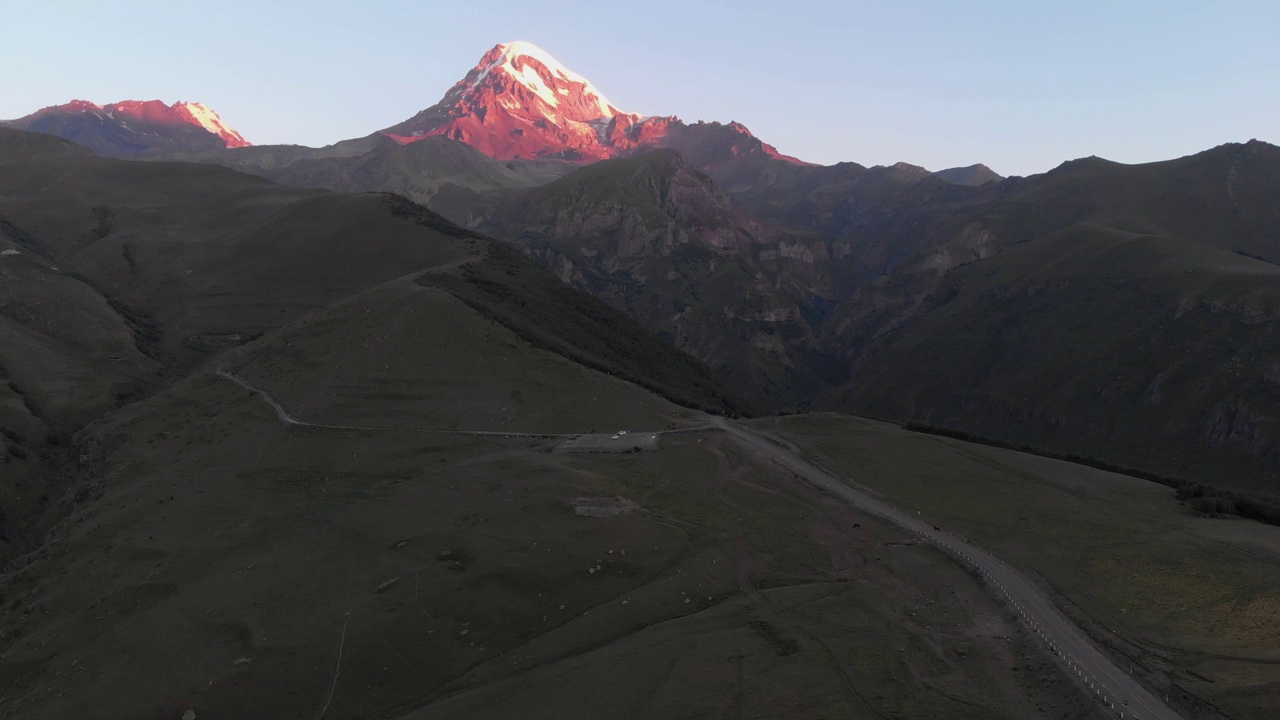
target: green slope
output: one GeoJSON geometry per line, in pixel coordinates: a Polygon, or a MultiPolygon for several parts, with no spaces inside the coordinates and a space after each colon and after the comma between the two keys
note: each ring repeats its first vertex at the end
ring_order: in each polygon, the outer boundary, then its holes
{"type": "Polygon", "coordinates": [[[1039,578],[1067,611],[1125,666],[1173,701],[1185,717],[1227,717],[1239,720],[1268,720],[1276,716],[1280,685],[1280,625],[1271,622],[1280,606],[1280,529],[1241,519],[1201,519],[1177,501],[1171,489],[1138,479],[1062,461],[907,431],[893,425],[846,416],[816,415],[757,422],[796,443],[825,468],[848,477],[990,551],[1039,578]]]}
{"type": "Polygon", "coordinates": [[[1025,716],[1039,707],[1061,708],[1054,720],[1096,718],[1091,701],[1050,670],[1052,661],[1015,636],[1013,621],[975,579],[948,559],[869,517],[852,524],[848,510],[715,434],[690,432],[667,435],[657,451],[611,455],[551,453],[557,441],[506,436],[517,430],[560,431],[586,423],[655,431],[691,416],[636,386],[542,350],[441,291],[403,279],[359,294],[226,354],[226,366],[260,384],[293,414],[316,423],[378,425],[378,430],[285,425],[262,398],[206,369],[86,429],[100,452],[90,463],[94,483],[50,536],[49,551],[0,584],[0,711],[22,718],[249,717],[604,717],[621,711],[672,718],[704,718],[729,704],[749,716],[874,714],[979,720],[1007,710],[1025,716]],[[449,418],[487,435],[438,431],[449,418]],[[1009,673],[1011,656],[1035,672],[1009,673]]]}
{"type": "MultiPolygon", "coordinates": [[[[66,440],[94,418],[147,395],[223,354],[378,287],[487,256],[490,241],[396,195],[348,194],[286,187],[224,168],[184,163],[136,162],[102,158],[51,136],[0,129],[0,252],[0,275],[6,282],[0,293],[0,416],[6,472],[0,475],[0,535],[36,542],[59,519],[61,495],[71,477],[57,468],[74,465],[79,453],[66,440]]],[[[556,320],[552,349],[655,389],[683,402],[724,412],[740,412],[740,406],[698,363],[529,264],[516,275],[502,275],[514,295],[555,301],[531,321],[556,320]]],[[[446,399],[436,410],[447,414],[451,408],[446,399]]]]}
{"type": "Polygon", "coordinates": [[[871,342],[854,366],[853,381],[830,398],[831,404],[859,408],[876,415],[963,430],[984,436],[1059,452],[1079,454],[1142,469],[1244,489],[1274,489],[1273,470],[1280,461],[1280,426],[1273,409],[1280,400],[1280,338],[1271,319],[1280,313],[1280,266],[1181,239],[1127,233],[1081,224],[1032,240],[946,274],[916,320],[871,342]]]}
{"type": "Polygon", "coordinates": [[[445,289],[485,315],[507,327],[526,341],[593,368],[643,386],[679,404],[721,414],[751,413],[751,408],[713,377],[709,369],[683,352],[653,336],[627,315],[565,284],[514,249],[492,243],[483,259],[465,264],[457,274],[427,274],[418,279],[424,285],[445,289]]]}
{"type": "Polygon", "coordinates": [[[527,188],[551,181],[577,167],[564,161],[520,161],[500,162],[461,142],[443,137],[431,137],[404,146],[378,133],[320,148],[287,145],[263,146],[168,154],[149,159],[174,160],[214,164],[261,176],[283,184],[350,192],[372,191],[397,193],[424,204],[432,203],[437,194],[527,188]]]}

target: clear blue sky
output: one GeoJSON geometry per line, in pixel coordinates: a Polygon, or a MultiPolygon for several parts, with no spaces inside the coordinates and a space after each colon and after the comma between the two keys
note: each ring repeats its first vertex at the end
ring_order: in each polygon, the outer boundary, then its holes
{"type": "Polygon", "coordinates": [[[588,78],[622,109],[645,114],[740,122],[785,152],[822,164],[850,160],[869,165],[908,161],[934,169],[983,161],[1005,175],[1042,172],[1068,159],[1094,154],[1127,163],[1182,156],[1225,142],[1258,139],[1280,143],[1280,2],[1248,2],[862,2],[830,3],[793,0],[717,2],[562,2],[558,0],[411,2],[117,0],[110,2],[0,0],[6,41],[0,45],[0,118],[12,118],[77,97],[103,103],[123,99],[199,100],[211,106],[254,143],[324,144],[372,133],[433,104],[496,42],[530,40],[588,78]]]}

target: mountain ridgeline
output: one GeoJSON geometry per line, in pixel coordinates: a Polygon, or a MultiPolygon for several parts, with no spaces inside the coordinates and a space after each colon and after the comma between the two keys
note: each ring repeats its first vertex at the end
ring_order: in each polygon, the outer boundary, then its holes
{"type": "Polygon", "coordinates": [[[825,342],[849,364],[852,381],[826,395],[828,405],[957,429],[1049,450],[1105,459],[1165,475],[1272,493],[1280,470],[1280,439],[1272,410],[1278,397],[1274,370],[1280,351],[1273,325],[1280,307],[1277,291],[1280,215],[1272,199],[1280,195],[1280,149],[1261,142],[1224,146],[1180,160],[1131,167],[1092,159],[1069,163],[1045,175],[1017,182],[1017,190],[975,210],[960,233],[864,288],[832,319],[825,342]]]}
{"type": "Polygon", "coordinates": [[[291,185],[399,193],[467,228],[508,241],[562,280],[594,295],[709,366],[724,385],[762,412],[833,409],[922,424],[1254,492],[1280,488],[1280,437],[1269,405],[1277,357],[1269,335],[1271,262],[1277,262],[1277,148],[1265,143],[1229,144],[1186,158],[1131,167],[1087,157],[1038,176],[1003,179],[982,164],[933,172],[913,164],[815,166],[784,155],[737,123],[692,122],[622,113],[592,84],[526,43],[495,46],[438,104],[381,133],[319,149],[284,146],[192,149],[155,157],[222,165],[291,185]]]}
{"type": "MultiPolygon", "coordinates": [[[[1280,422],[1272,411],[1280,357],[1272,336],[1274,263],[1280,262],[1277,148],[1262,142],[1230,144],[1178,160],[1129,166],[1090,157],[1070,162],[1040,176],[1003,178],[982,164],[934,171],[907,163],[869,168],[850,162],[822,167],[785,155],[738,123],[698,122],[623,112],[591,83],[527,42],[496,45],[436,104],[380,133],[318,149],[291,146],[179,148],[145,157],[221,165],[293,186],[400,193],[468,229],[504,240],[571,286],[585,290],[705,364],[724,387],[761,412],[833,409],[920,424],[1250,492],[1280,491],[1280,422]]],[[[464,284],[472,306],[494,315],[500,304],[480,291],[491,266],[472,264],[464,284]]],[[[579,360],[621,372],[617,359],[586,353],[579,360]]],[[[698,405],[725,394],[708,386],[684,398],[698,405]]],[[[532,339],[532,326],[504,315],[506,324],[532,339]]]]}
{"type": "Polygon", "coordinates": [[[66,104],[44,108],[27,116],[0,125],[59,136],[89,148],[98,154],[107,156],[132,157],[163,153],[248,147],[250,143],[238,132],[226,124],[214,110],[200,103],[178,102],[168,105],[160,101],[126,101],[101,105],[86,100],[74,100],[66,104]]]}

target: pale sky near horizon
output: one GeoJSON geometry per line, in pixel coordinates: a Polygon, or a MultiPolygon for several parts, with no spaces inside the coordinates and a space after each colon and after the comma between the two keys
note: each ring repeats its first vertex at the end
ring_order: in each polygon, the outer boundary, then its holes
{"type": "Polygon", "coordinates": [[[983,162],[1004,175],[1041,173],[1069,159],[1091,155],[1132,163],[1166,159],[1253,138],[1280,144],[1280,2],[1038,2],[984,0],[869,2],[569,2],[561,0],[460,2],[315,1],[47,0],[38,3],[0,0],[0,18],[9,32],[0,48],[0,118],[14,118],[77,98],[103,103],[127,99],[204,101],[254,144],[293,143],[316,146],[365,135],[403,120],[433,104],[495,44],[520,39],[532,42],[593,82],[615,105],[629,112],[741,123],[786,154],[825,164],[851,160],[867,166],[905,161],[935,169],[983,162]]]}

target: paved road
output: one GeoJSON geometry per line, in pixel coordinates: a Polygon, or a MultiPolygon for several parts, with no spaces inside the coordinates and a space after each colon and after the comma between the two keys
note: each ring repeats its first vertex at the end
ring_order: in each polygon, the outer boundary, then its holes
{"type": "Polygon", "coordinates": [[[846,484],[830,474],[808,463],[791,450],[723,418],[713,417],[712,422],[726,431],[738,442],[791,471],[811,484],[844,500],[861,510],[888,520],[932,542],[978,570],[1003,594],[1023,621],[1085,684],[1101,703],[1125,720],[1184,720],[1181,716],[1142,687],[1133,676],[1119,668],[1088,639],[1082,630],[1058,610],[1044,593],[1022,574],[991,554],[934,527],[846,484]]]}

